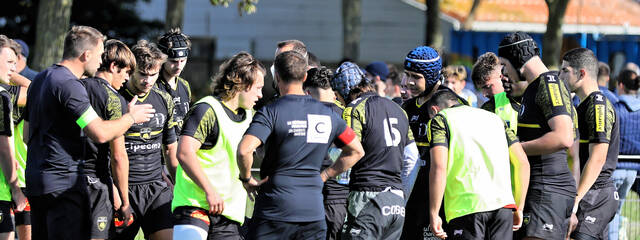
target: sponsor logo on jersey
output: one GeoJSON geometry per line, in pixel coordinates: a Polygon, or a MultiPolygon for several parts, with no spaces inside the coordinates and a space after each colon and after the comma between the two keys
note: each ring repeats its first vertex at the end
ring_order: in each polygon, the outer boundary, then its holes
{"type": "Polygon", "coordinates": [[[331,119],[329,115],[325,115],[307,114],[307,124],[308,122],[307,129],[307,143],[329,143],[329,138],[331,134],[332,126],[331,119]]]}
{"type": "Polygon", "coordinates": [[[551,98],[552,105],[555,107],[556,106],[561,106],[563,105],[562,100],[562,96],[559,87],[560,86],[556,83],[549,83],[548,85],[549,89],[549,93],[551,98]]]}
{"type": "Polygon", "coordinates": [[[403,206],[397,205],[394,205],[390,206],[383,206],[381,210],[381,211],[384,216],[395,215],[400,215],[404,217],[405,215],[405,209],[403,206]]]}
{"type": "Polygon", "coordinates": [[[596,131],[599,132],[604,132],[605,130],[605,106],[601,104],[597,104],[596,106],[595,104],[595,117],[596,131]]]}

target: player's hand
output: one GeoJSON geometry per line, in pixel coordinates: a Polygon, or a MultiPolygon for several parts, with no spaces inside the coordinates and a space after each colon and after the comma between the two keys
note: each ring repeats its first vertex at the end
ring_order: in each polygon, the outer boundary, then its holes
{"type": "Polygon", "coordinates": [[[121,208],[122,204],[122,201],[120,196],[118,192],[117,193],[117,188],[114,187],[113,190],[113,206],[116,211],[121,208]]]}
{"type": "Polygon", "coordinates": [[[512,85],[513,83],[510,78],[507,77],[503,75],[503,77],[501,79],[502,84],[505,91],[505,92],[511,96],[512,92],[512,85]]]}
{"type": "Polygon", "coordinates": [[[512,231],[516,231],[520,229],[523,223],[523,212],[518,210],[514,211],[513,212],[513,222],[512,231]]]}
{"type": "Polygon", "coordinates": [[[255,199],[257,196],[257,192],[260,186],[261,185],[267,181],[268,181],[269,177],[267,177],[259,181],[252,177],[251,176],[249,180],[247,183],[243,183],[243,187],[246,189],[248,196],[251,201],[255,201],[255,199]]]}
{"type": "Polygon", "coordinates": [[[150,104],[144,104],[136,105],[138,98],[139,97],[135,96],[133,98],[128,105],[128,114],[132,114],[131,115],[136,123],[140,123],[148,121],[154,116],[155,110],[150,104]]]}
{"type": "Polygon", "coordinates": [[[432,231],[438,238],[445,239],[447,238],[447,234],[446,233],[442,227],[442,219],[437,215],[433,216],[431,216],[430,220],[430,224],[432,231]]]}
{"type": "Polygon", "coordinates": [[[121,206],[119,210],[120,214],[120,217],[121,215],[123,219],[128,219],[130,220],[125,222],[125,223],[127,227],[132,224],[133,221],[131,221],[132,219],[132,212],[131,208],[129,204],[125,204],[121,206]]]}
{"type": "Polygon", "coordinates": [[[224,202],[223,200],[218,193],[214,191],[215,192],[206,195],[206,198],[209,205],[209,213],[216,215],[220,214],[223,212],[224,208],[224,202]]]}
{"type": "Polygon", "coordinates": [[[13,187],[11,193],[12,199],[14,203],[16,206],[16,211],[23,211],[27,204],[27,199],[20,188],[18,187],[13,187]]]}
{"type": "Polygon", "coordinates": [[[569,230],[566,237],[567,240],[571,238],[570,237],[571,233],[575,230],[578,224],[578,220],[576,214],[574,213],[572,213],[569,224],[569,230]]]}

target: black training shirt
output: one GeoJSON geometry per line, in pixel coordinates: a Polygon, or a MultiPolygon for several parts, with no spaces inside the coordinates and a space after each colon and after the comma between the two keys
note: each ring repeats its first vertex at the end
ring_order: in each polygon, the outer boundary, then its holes
{"type": "MultiPolygon", "coordinates": [[[[192,137],[196,139],[202,144],[200,149],[211,149],[216,145],[219,135],[219,124],[214,109],[208,104],[204,102],[201,102],[194,105],[185,117],[185,119],[181,135],[184,135],[192,137]]],[[[239,122],[243,121],[246,116],[246,111],[240,107],[236,113],[230,109],[218,99],[222,104],[224,110],[227,115],[232,121],[239,122]]]]}
{"type": "Polygon", "coordinates": [[[164,78],[163,74],[159,74],[158,80],[157,80],[155,85],[158,89],[168,93],[170,95],[174,105],[173,115],[176,133],[178,137],[181,133],[181,132],[185,117],[190,108],[191,92],[189,83],[184,79],[177,77],[177,83],[175,89],[171,87],[168,82],[164,78]]]}
{"type": "MultiPolygon", "coordinates": [[[[557,72],[547,72],[542,74],[535,80],[529,84],[522,97],[522,101],[518,121],[518,136],[521,142],[530,141],[541,137],[552,130],[547,121],[555,116],[566,115],[572,118],[575,114],[569,92],[565,84],[559,78],[557,72]]],[[[575,182],[568,168],[567,155],[566,150],[563,149],[553,153],[533,156],[528,154],[528,159],[530,163],[531,171],[530,183],[529,188],[542,190],[562,194],[569,196],[575,196],[576,192],[575,182]]]]}
{"type": "MultiPolygon", "coordinates": [[[[162,145],[167,145],[176,142],[177,138],[174,129],[171,127],[173,123],[172,117],[173,109],[173,103],[170,96],[166,93],[154,87],[143,97],[138,97],[138,102],[135,104],[151,104],[155,110],[155,115],[149,121],[132,125],[125,134],[125,145],[129,160],[129,184],[143,184],[162,179],[162,164],[163,150],[162,145]]],[[[127,102],[132,100],[134,95],[127,89],[126,84],[118,92],[124,97],[127,102]]]]}
{"type": "Polygon", "coordinates": [[[611,176],[616,167],[619,151],[619,144],[620,140],[619,131],[619,125],[616,113],[611,103],[600,91],[596,91],[587,96],[580,104],[577,109],[579,122],[580,149],[579,153],[580,161],[580,168],[583,169],[590,156],[589,147],[590,143],[609,143],[608,150],[606,157],[606,161],[597,179],[591,188],[605,186],[612,183],[611,176]]]}

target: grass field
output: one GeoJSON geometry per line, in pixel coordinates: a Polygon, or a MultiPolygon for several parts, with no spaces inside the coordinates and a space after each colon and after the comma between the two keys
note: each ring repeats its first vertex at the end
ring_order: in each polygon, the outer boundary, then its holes
{"type": "Polygon", "coordinates": [[[626,230],[624,234],[621,234],[620,239],[640,240],[640,198],[636,192],[630,191],[628,192],[626,200],[622,209],[622,213],[621,215],[625,217],[627,221],[624,221],[622,227],[626,230]]]}

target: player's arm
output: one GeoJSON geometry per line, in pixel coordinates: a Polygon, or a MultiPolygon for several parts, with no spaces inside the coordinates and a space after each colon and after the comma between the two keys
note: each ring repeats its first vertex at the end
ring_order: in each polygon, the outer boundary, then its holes
{"type": "Polygon", "coordinates": [[[576,138],[573,143],[571,147],[567,150],[567,159],[569,167],[569,168],[576,183],[577,185],[580,181],[580,177],[581,173],[579,155],[579,138],[576,138]]]}
{"type": "MultiPolygon", "coordinates": [[[[410,196],[414,184],[417,177],[418,169],[417,164],[420,160],[419,152],[416,144],[413,138],[413,134],[410,127],[407,134],[408,144],[404,148],[403,162],[402,169],[402,173],[401,177],[404,189],[405,196],[410,196]]],[[[408,200],[408,197],[405,199],[408,200]]]]}
{"type": "Polygon", "coordinates": [[[539,155],[552,153],[564,149],[570,148],[573,143],[573,125],[571,117],[568,115],[557,115],[548,120],[547,122],[551,129],[551,131],[536,139],[530,141],[522,142],[522,146],[527,155],[539,155]]]}
{"type": "Polygon", "coordinates": [[[220,197],[216,190],[211,183],[206,175],[199,162],[196,153],[202,144],[200,141],[193,137],[188,135],[181,135],[177,148],[177,159],[185,174],[197,184],[205,193],[209,206],[209,211],[214,214],[220,214],[224,209],[224,202],[220,197]]]}
{"type": "Polygon", "coordinates": [[[240,177],[244,179],[251,179],[251,167],[253,164],[253,154],[256,149],[262,144],[262,141],[257,137],[253,135],[249,134],[245,134],[239,144],[237,152],[237,160],[238,166],[240,173],[240,177]]]}
{"type": "Polygon", "coordinates": [[[0,121],[0,166],[4,175],[5,179],[11,190],[12,199],[13,199],[17,206],[18,210],[22,210],[26,204],[26,200],[18,184],[17,171],[16,169],[17,163],[14,150],[13,143],[10,138],[12,134],[11,123],[11,104],[8,97],[0,96],[0,105],[2,117],[2,121],[0,121]]]}
{"type": "MultiPolygon", "coordinates": [[[[130,207],[128,189],[129,161],[125,146],[125,140],[124,136],[120,136],[109,142],[111,158],[111,164],[113,180],[122,204],[120,208],[125,214],[129,213],[127,211],[130,207]]],[[[124,216],[124,219],[128,219],[129,216],[124,216]]]]}
{"type": "Polygon", "coordinates": [[[10,79],[10,81],[12,84],[26,88],[28,88],[31,82],[29,79],[19,74],[13,74],[10,79]]]}
{"type": "Polygon", "coordinates": [[[123,135],[133,124],[145,122],[150,119],[155,111],[150,104],[144,104],[136,105],[137,99],[136,95],[128,105],[128,113],[115,120],[104,120],[99,117],[93,108],[89,106],[76,121],[76,122],[91,139],[101,144],[112,140],[119,136],[123,135]]]}
{"type": "Polygon", "coordinates": [[[324,182],[331,178],[332,178],[345,171],[352,167],[359,160],[364,156],[364,150],[359,140],[351,128],[345,127],[343,132],[338,136],[338,140],[342,143],[337,145],[343,145],[341,148],[342,152],[336,161],[332,165],[327,168],[321,173],[321,177],[324,182]]]}
{"type": "MultiPolygon", "coordinates": [[[[178,168],[179,160],[177,159],[178,143],[179,142],[175,142],[170,144],[166,145],[166,149],[165,154],[167,160],[167,170],[168,170],[170,175],[174,182],[175,181],[177,166],[178,168]]],[[[175,130],[171,129],[171,131],[175,132],[175,130]]]]}
{"type": "Polygon", "coordinates": [[[28,87],[20,86],[19,91],[18,98],[16,102],[17,106],[19,107],[23,107],[26,105],[26,101],[27,97],[28,87]]]}
{"type": "Polygon", "coordinates": [[[430,186],[429,191],[429,210],[430,221],[434,234],[441,238],[445,238],[446,234],[442,228],[442,220],[439,216],[439,213],[443,199],[446,183],[446,172],[448,160],[449,137],[445,119],[442,115],[437,115],[427,123],[427,138],[431,147],[429,152],[431,160],[430,166],[429,179],[430,186]]]}

